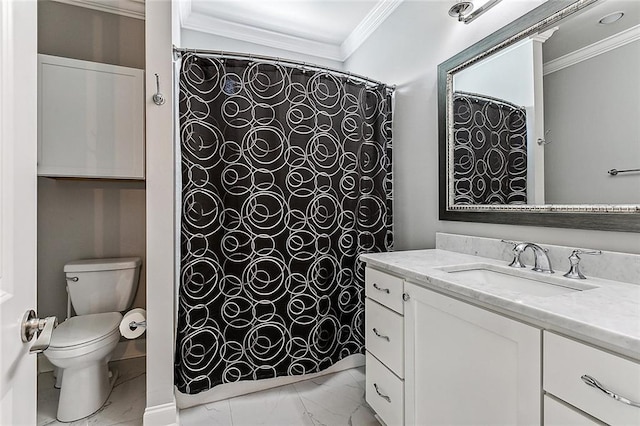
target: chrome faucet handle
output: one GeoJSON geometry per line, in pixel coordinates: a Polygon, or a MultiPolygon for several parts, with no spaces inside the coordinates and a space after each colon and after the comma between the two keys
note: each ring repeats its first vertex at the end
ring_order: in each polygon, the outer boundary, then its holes
{"type": "Polygon", "coordinates": [[[575,249],[569,257],[570,265],[570,270],[562,276],[574,279],[587,279],[582,273],[580,269],[580,262],[581,258],[579,256],[580,254],[595,255],[601,255],[603,251],[599,250],[586,250],[575,249]]]}
{"type": "Polygon", "coordinates": [[[526,268],[526,265],[522,262],[520,257],[526,247],[526,243],[519,242],[508,240],[502,239],[501,242],[508,244],[512,244],[513,248],[514,258],[508,266],[516,268],[526,268]]]}

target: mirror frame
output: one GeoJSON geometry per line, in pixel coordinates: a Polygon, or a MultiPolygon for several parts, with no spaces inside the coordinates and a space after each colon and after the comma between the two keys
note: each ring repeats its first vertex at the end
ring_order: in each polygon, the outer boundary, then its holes
{"type": "Polygon", "coordinates": [[[438,66],[438,121],[439,153],[439,220],[493,223],[517,225],[585,229],[609,231],[640,232],[640,213],[637,207],[633,213],[622,209],[611,212],[593,212],[579,204],[573,205],[515,206],[502,205],[494,207],[486,204],[480,207],[471,205],[449,210],[448,163],[449,152],[448,105],[453,72],[460,70],[497,51],[559,21],[600,0],[578,0],[569,3],[565,0],[549,0],[533,10],[457,54],[438,66]]]}

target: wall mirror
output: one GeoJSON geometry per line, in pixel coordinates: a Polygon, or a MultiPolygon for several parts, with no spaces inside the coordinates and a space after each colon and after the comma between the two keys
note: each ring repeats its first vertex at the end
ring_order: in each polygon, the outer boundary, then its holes
{"type": "Polygon", "coordinates": [[[640,232],[640,3],[636,0],[588,0],[568,1],[550,0],[438,66],[440,219],[466,221],[640,232]]]}

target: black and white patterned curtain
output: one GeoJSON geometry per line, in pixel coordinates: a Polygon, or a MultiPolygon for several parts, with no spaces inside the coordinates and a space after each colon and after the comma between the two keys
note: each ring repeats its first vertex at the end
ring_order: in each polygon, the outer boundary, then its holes
{"type": "Polygon", "coordinates": [[[524,108],[499,99],[492,98],[487,96],[461,92],[455,92],[453,98],[454,146],[453,159],[454,203],[464,205],[487,204],[527,204],[527,137],[526,112],[524,108]]]}
{"type": "Polygon", "coordinates": [[[181,258],[175,375],[178,390],[192,395],[224,383],[317,372],[351,355],[364,352],[364,267],[357,257],[362,253],[389,251],[392,245],[391,96],[383,86],[371,88],[331,74],[245,60],[215,59],[190,54],[183,56],[180,74],[179,117],[182,164],[181,258]]]}

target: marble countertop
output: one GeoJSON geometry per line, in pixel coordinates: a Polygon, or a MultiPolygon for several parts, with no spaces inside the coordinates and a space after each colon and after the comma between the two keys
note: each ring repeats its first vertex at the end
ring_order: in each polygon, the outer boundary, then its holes
{"type": "MultiPolygon", "coordinates": [[[[575,280],[562,277],[561,273],[553,274],[551,280],[569,286],[592,286],[596,288],[580,291],[574,291],[552,296],[535,296],[503,286],[489,284],[479,280],[467,279],[445,271],[439,268],[480,263],[492,265],[507,266],[504,261],[436,249],[426,250],[402,251],[360,255],[361,259],[369,266],[403,277],[411,282],[495,311],[544,329],[557,332],[604,348],[640,361],[640,285],[589,277],[585,280],[575,280]]],[[[541,273],[525,269],[509,268],[509,273],[525,278],[540,279],[541,273]]]]}

